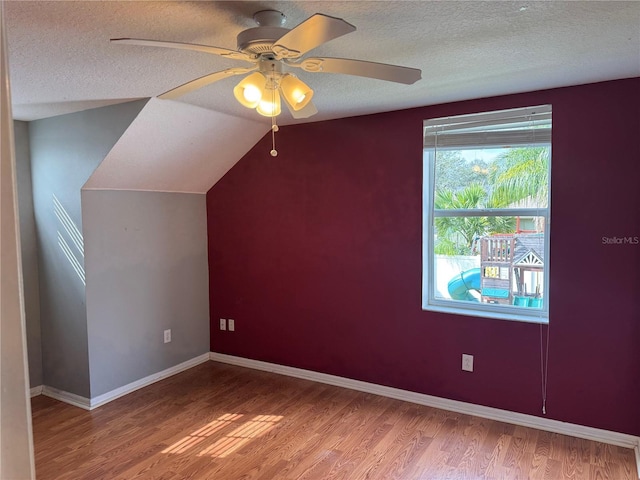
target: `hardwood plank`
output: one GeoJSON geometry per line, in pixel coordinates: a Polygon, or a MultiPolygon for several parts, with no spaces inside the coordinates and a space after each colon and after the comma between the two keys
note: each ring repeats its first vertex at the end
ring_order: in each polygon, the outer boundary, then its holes
{"type": "Polygon", "coordinates": [[[157,480],[211,479],[220,480],[447,480],[515,480],[519,479],[544,480],[637,480],[635,460],[632,450],[422,406],[308,381],[211,362],[207,362],[88,412],[40,395],[32,399],[36,471],[38,480],[152,479],[157,480]]]}
{"type": "Polygon", "coordinates": [[[492,430],[485,441],[483,447],[487,452],[484,458],[481,462],[480,469],[484,471],[487,478],[492,478],[502,471],[504,460],[512,438],[508,433],[502,432],[502,425],[493,425],[492,430]]]}
{"type": "Polygon", "coordinates": [[[473,477],[480,477],[484,472],[481,461],[483,455],[483,451],[482,447],[483,443],[489,434],[491,421],[476,417],[470,417],[469,426],[463,431],[463,437],[465,448],[462,456],[456,466],[457,469],[468,472],[473,477]]]}

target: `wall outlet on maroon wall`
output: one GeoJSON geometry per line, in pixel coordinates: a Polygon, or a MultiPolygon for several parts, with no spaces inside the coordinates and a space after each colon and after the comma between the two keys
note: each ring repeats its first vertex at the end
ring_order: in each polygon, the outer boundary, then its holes
{"type": "Polygon", "coordinates": [[[466,354],[462,354],[462,370],[465,371],[473,372],[473,355],[466,354]]]}

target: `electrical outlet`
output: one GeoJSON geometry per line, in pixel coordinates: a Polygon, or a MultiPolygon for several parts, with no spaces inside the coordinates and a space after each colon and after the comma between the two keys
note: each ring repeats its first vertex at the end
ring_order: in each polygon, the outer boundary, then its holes
{"type": "Polygon", "coordinates": [[[228,319],[228,330],[231,331],[235,331],[235,323],[234,319],[228,319]]]}
{"type": "Polygon", "coordinates": [[[473,372],[473,355],[466,354],[462,354],[462,370],[465,371],[473,372]]]}
{"type": "Polygon", "coordinates": [[[227,329],[226,320],[227,319],[221,318],[220,317],[220,322],[219,327],[220,325],[220,330],[225,330],[227,329]]]}
{"type": "Polygon", "coordinates": [[[170,343],[171,341],[171,329],[166,329],[168,330],[164,330],[164,343],[170,343]]]}

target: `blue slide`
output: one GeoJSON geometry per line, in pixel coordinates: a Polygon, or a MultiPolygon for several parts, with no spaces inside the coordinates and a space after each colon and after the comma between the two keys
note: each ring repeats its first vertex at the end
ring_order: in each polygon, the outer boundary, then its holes
{"type": "Polygon", "coordinates": [[[462,273],[452,278],[448,283],[448,291],[452,299],[457,300],[473,301],[478,302],[477,298],[470,294],[470,290],[480,291],[481,283],[481,268],[473,268],[462,273]]]}

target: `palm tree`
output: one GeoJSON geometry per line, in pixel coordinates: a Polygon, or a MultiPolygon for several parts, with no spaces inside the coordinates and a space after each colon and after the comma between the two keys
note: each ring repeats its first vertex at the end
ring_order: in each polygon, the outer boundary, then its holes
{"type": "Polygon", "coordinates": [[[493,186],[491,196],[493,204],[505,207],[524,202],[529,206],[546,208],[548,195],[549,149],[544,147],[536,147],[534,148],[523,148],[511,149],[497,160],[490,177],[493,186]]]}
{"type": "MultiPolygon", "coordinates": [[[[513,231],[515,227],[515,219],[511,217],[482,217],[472,216],[466,217],[461,216],[457,217],[436,217],[435,225],[438,236],[438,242],[435,247],[436,254],[471,254],[473,243],[476,239],[484,235],[496,233],[503,233],[513,231]]],[[[437,191],[434,204],[436,210],[491,208],[495,207],[484,186],[478,183],[472,183],[457,193],[447,189],[437,191]]]]}

